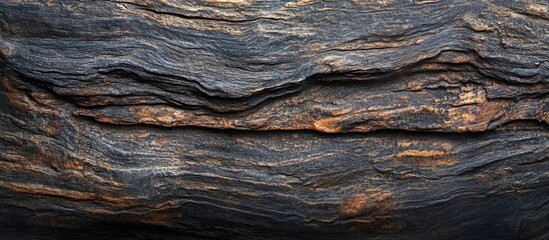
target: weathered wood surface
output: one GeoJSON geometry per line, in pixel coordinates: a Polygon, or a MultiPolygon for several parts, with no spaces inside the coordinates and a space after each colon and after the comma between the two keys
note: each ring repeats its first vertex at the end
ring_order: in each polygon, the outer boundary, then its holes
{"type": "Polygon", "coordinates": [[[549,13],[547,1],[447,1],[351,0],[347,1],[177,0],[42,1],[0,0],[0,217],[0,238],[146,238],[317,239],[549,239],[549,29],[549,13]]]}

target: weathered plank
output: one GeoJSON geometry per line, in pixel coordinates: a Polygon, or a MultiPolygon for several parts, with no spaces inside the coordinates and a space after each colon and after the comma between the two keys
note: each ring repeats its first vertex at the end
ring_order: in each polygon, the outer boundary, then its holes
{"type": "Polygon", "coordinates": [[[72,237],[167,238],[303,239],[360,239],[549,238],[549,15],[546,1],[276,1],[246,0],[162,1],[137,0],[115,1],[30,1],[0,0],[0,215],[0,238],[72,237]]]}

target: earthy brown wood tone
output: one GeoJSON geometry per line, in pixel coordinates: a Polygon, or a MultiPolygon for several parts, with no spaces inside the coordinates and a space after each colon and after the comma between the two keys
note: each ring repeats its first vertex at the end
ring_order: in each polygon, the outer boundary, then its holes
{"type": "Polygon", "coordinates": [[[325,0],[117,0],[95,1],[52,0],[44,1],[0,0],[0,239],[71,238],[172,239],[549,239],[549,11],[547,1],[521,0],[512,1],[366,0],[329,1],[325,0]]]}

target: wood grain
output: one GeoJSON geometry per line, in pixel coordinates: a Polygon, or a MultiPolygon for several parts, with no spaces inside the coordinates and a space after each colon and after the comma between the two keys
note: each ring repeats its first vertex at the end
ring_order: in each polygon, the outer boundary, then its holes
{"type": "Polygon", "coordinates": [[[0,0],[0,216],[0,237],[8,239],[64,238],[133,239],[370,239],[549,239],[549,9],[546,1],[515,0],[489,1],[350,0],[346,1],[299,0],[295,1],[252,0],[166,0],[48,1],[0,0]]]}

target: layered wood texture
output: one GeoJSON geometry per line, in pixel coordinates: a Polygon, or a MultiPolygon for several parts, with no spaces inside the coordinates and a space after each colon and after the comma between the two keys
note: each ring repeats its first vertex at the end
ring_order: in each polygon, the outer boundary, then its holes
{"type": "Polygon", "coordinates": [[[362,0],[335,1],[309,0],[290,1],[260,0],[120,0],[94,1],[50,0],[46,1],[0,0],[0,238],[77,237],[144,239],[152,238],[243,239],[454,239],[549,238],[549,11],[547,1],[518,0],[514,1],[362,0]]]}

